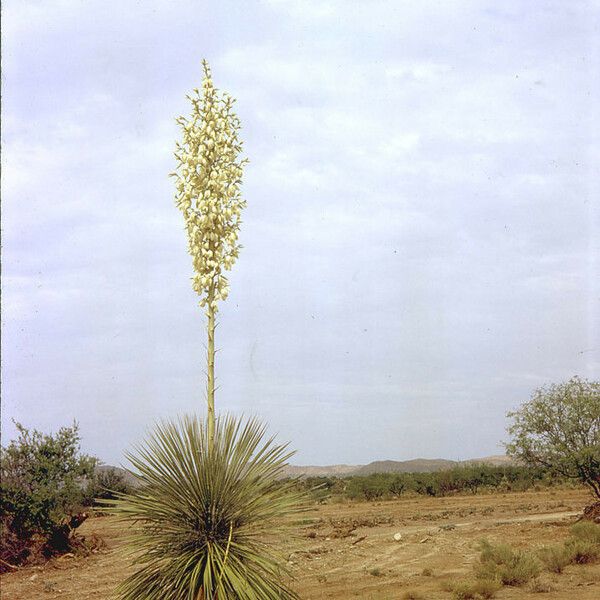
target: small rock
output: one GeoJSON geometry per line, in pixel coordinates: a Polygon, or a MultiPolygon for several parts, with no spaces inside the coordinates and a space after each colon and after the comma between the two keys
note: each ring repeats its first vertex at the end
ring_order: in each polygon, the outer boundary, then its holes
{"type": "Polygon", "coordinates": [[[426,538],[421,539],[419,543],[425,543],[429,541],[430,539],[430,537],[424,537],[426,538]]]}
{"type": "Polygon", "coordinates": [[[28,579],[31,581],[35,581],[37,579],[38,575],[39,574],[35,574],[33,575],[28,579]]]}
{"type": "Polygon", "coordinates": [[[402,534],[398,532],[394,534],[393,539],[398,542],[402,540],[402,534]]]}

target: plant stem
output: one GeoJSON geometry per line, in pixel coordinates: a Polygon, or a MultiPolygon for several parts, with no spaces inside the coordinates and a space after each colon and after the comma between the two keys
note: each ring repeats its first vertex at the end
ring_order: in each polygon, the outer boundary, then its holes
{"type": "Polygon", "coordinates": [[[215,393],[215,377],[214,373],[215,355],[215,311],[212,305],[213,294],[209,294],[208,315],[208,328],[207,371],[207,405],[208,441],[209,449],[212,449],[214,445],[215,415],[214,399],[215,393]]]}

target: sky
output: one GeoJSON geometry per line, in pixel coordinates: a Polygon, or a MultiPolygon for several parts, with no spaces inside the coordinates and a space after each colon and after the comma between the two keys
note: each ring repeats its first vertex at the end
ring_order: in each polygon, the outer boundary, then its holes
{"type": "Polygon", "coordinates": [[[261,418],[278,439],[296,449],[295,464],[364,464],[374,460],[428,458],[463,459],[503,453],[508,413],[528,399],[537,387],[578,377],[600,378],[600,2],[342,0],[187,1],[4,0],[2,10],[2,444],[15,436],[13,420],[48,433],[77,420],[84,449],[110,464],[125,464],[124,453],[148,435],[157,420],[187,413],[205,414],[205,318],[191,287],[192,270],[182,216],[174,205],[173,151],[181,133],[174,118],[191,110],[185,95],[202,82],[201,59],[210,61],[215,85],[236,98],[246,157],[241,255],[232,272],[230,297],[219,309],[216,410],[261,418]]]}

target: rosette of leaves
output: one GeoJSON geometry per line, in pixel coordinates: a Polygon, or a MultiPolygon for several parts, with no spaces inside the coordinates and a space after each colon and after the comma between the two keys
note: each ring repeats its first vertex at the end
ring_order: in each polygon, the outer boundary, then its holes
{"type": "Polygon", "coordinates": [[[302,509],[302,495],[294,489],[294,482],[280,480],[283,468],[291,454],[285,445],[277,445],[272,438],[265,440],[265,429],[257,420],[242,421],[229,416],[217,419],[214,441],[209,449],[207,423],[187,416],[175,422],[163,422],[129,460],[137,472],[139,486],[112,504],[114,512],[127,522],[134,521],[130,538],[138,570],[120,585],[117,596],[122,600],[256,600],[289,599],[298,597],[284,583],[285,573],[280,566],[280,558],[273,549],[282,533],[289,536],[284,517],[302,509]]]}

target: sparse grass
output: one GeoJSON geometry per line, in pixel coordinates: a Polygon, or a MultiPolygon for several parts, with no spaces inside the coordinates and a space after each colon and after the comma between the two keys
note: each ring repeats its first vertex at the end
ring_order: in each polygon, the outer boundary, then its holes
{"type": "Polygon", "coordinates": [[[587,564],[595,562],[600,558],[600,545],[595,544],[592,542],[580,539],[570,539],[565,544],[565,549],[570,555],[570,562],[574,564],[587,564]]]}
{"type": "Polygon", "coordinates": [[[421,593],[414,590],[408,590],[401,596],[402,600],[425,600],[425,598],[421,593]]]}
{"type": "Polygon", "coordinates": [[[494,598],[495,594],[502,586],[499,582],[491,580],[480,580],[473,582],[460,582],[450,586],[450,590],[445,591],[452,591],[454,600],[471,600],[476,598],[489,599],[494,598]]]}
{"type": "Polygon", "coordinates": [[[572,526],[571,531],[571,538],[565,542],[564,549],[565,553],[569,556],[570,563],[577,564],[587,564],[596,562],[600,557],[600,525],[587,521],[582,521],[572,526]]]}
{"type": "Polygon", "coordinates": [[[582,521],[577,523],[571,527],[571,534],[575,539],[592,543],[600,546],[600,525],[594,523],[589,521],[582,521]]]}
{"type": "Polygon", "coordinates": [[[478,596],[484,599],[489,599],[494,598],[496,593],[502,586],[499,582],[492,580],[483,580],[479,580],[473,584],[473,589],[478,596]]]}
{"type": "Polygon", "coordinates": [[[538,551],[538,555],[544,565],[548,571],[559,574],[563,572],[564,568],[572,562],[572,554],[567,547],[563,545],[564,546],[557,546],[543,547],[538,551]]]}
{"type": "Polygon", "coordinates": [[[452,593],[453,591],[453,598],[456,600],[471,600],[475,598],[475,593],[472,584],[463,582],[453,585],[452,593]]]}
{"type": "Polygon", "coordinates": [[[523,585],[539,574],[541,570],[541,565],[537,558],[532,554],[524,551],[516,550],[505,544],[492,545],[486,540],[481,541],[481,564],[476,567],[476,577],[481,580],[496,580],[507,586],[519,586],[523,585]]]}
{"type": "Polygon", "coordinates": [[[528,590],[533,593],[548,593],[553,591],[556,589],[546,580],[538,578],[535,578],[529,583],[528,590]]]}

